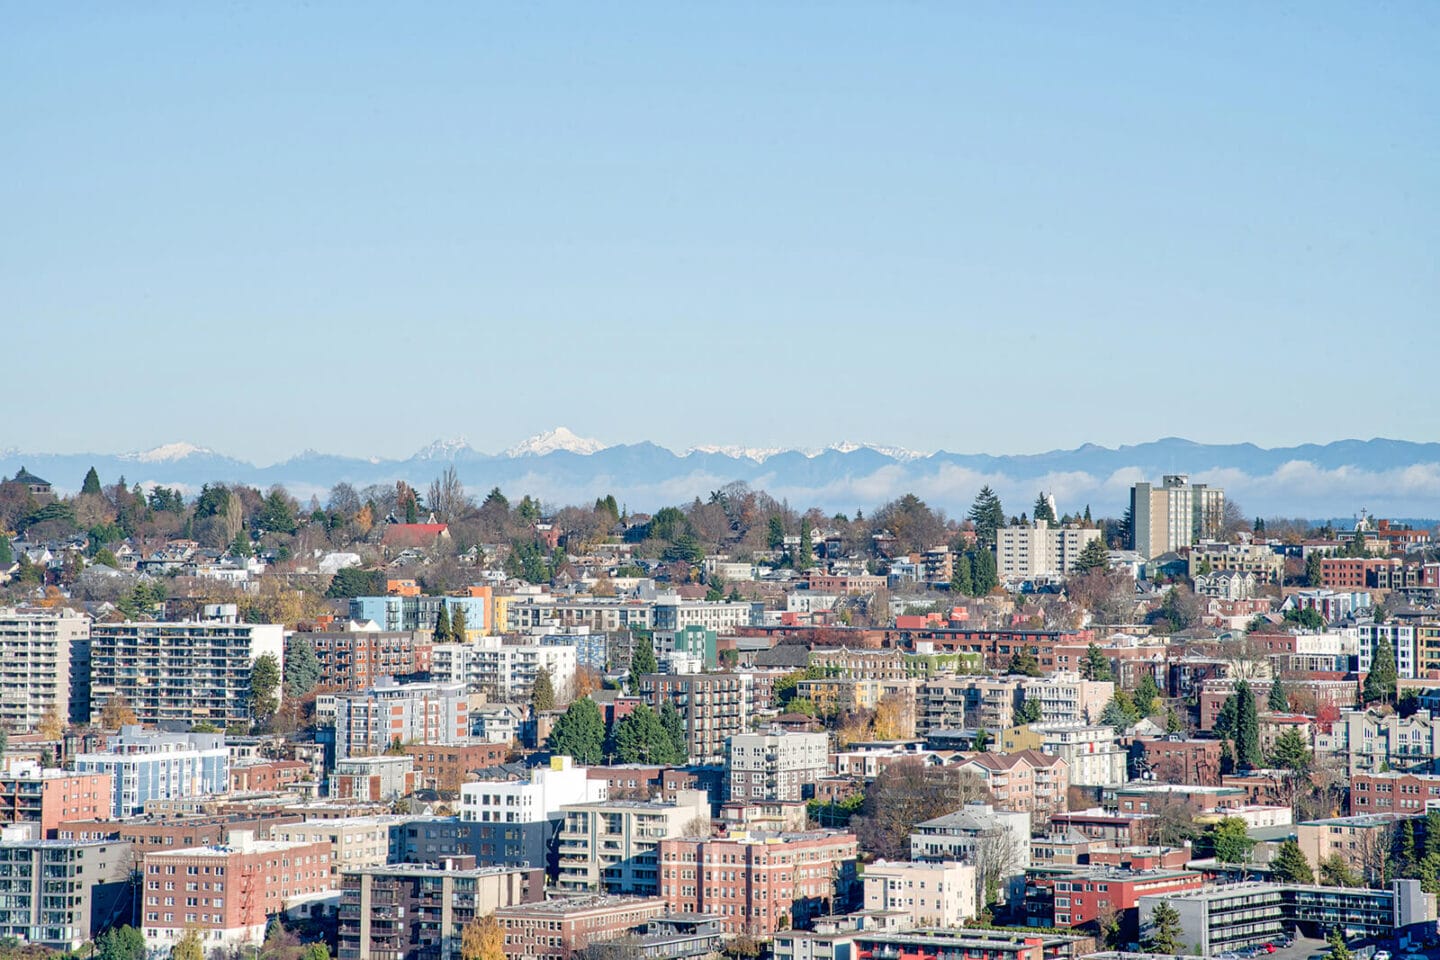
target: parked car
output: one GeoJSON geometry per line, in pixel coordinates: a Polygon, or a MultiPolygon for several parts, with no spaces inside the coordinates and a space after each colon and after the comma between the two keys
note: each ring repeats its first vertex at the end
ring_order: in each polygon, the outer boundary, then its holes
{"type": "Polygon", "coordinates": [[[1392,955],[1390,951],[1384,950],[1378,950],[1372,955],[1372,960],[1392,960],[1392,955]]]}

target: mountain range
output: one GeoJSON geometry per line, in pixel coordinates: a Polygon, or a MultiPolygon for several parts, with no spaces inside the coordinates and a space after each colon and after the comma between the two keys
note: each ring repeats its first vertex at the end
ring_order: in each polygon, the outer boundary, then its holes
{"type": "Polygon", "coordinates": [[[828,512],[867,510],[910,491],[953,515],[963,513],[981,486],[989,483],[1001,496],[1010,513],[1028,510],[1040,491],[1053,492],[1063,513],[1090,506],[1095,516],[1117,516],[1124,511],[1131,483],[1147,479],[1158,484],[1163,474],[1188,473],[1194,481],[1221,486],[1248,514],[1347,518],[1364,509],[1381,516],[1440,517],[1440,444],[1376,438],[1272,448],[1247,444],[1204,444],[1174,437],[1114,449],[1088,443],[1073,449],[1010,455],[922,452],[848,441],[817,450],[698,446],[679,453],[649,442],[610,446],[560,427],[495,454],[480,453],[462,439],[435,441],[404,460],[307,452],[263,467],[190,443],[169,443],[142,452],[60,454],[0,450],[0,475],[13,475],[22,465],[67,493],[78,489],[87,469],[93,465],[107,485],[122,476],[130,483],[163,484],[194,492],[205,482],[222,481],[267,487],[278,482],[305,501],[343,480],[359,487],[404,479],[422,490],[450,463],[470,492],[481,495],[495,485],[515,497],[528,492],[548,505],[588,502],[610,492],[635,512],[688,501],[734,481],[744,481],[798,507],[818,506],[828,512]]]}

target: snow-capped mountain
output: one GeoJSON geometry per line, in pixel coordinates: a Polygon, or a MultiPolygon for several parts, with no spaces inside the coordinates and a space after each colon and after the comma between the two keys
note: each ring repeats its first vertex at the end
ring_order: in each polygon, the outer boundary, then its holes
{"type": "Polygon", "coordinates": [[[277,482],[304,499],[315,494],[322,502],[336,483],[392,485],[401,479],[422,489],[451,463],[471,493],[499,486],[508,494],[537,496],[548,506],[587,502],[609,493],[639,512],[702,498],[731,482],[742,481],[791,503],[844,512],[872,508],[910,492],[953,515],[963,515],[980,486],[991,485],[1012,514],[1028,508],[1041,491],[1053,493],[1061,513],[1091,508],[1094,515],[1119,517],[1127,506],[1131,483],[1178,472],[1221,487],[1250,516],[1348,517],[1363,506],[1382,517],[1440,517],[1440,444],[1374,439],[1265,449],[1251,444],[1207,445],[1173,437],[1111,449],[1093,444],[1021,455],[929,453],[850,441],[806,450],[704,444],[679,452],[647,442],[607,446],[562,427],[531,438],[498,456],[477,452],[462,439],[438,441],[404,460],[307,452],[267,466],[241,461],[190,443],[173,443],[129,454],[0,452],[0,477],[14,475],[22,466],[68,493],[75,493],[92,465],[105,483],[162,484],[192,493],[208,482],[240,483],[264,490],[277,482]]]}
{"type": "Polygon", "coordinates": [[[563,425],[551,430],[531,437],[519,444],[506,450],[504,456],[512,458],[542,456],[561,451],[582,455],[591,455],[606,449],[608,445],[596,439],[579,437],[563,425]]]}
{"type": "Polygon", "coordinates": [[[205,457],[215,455],[213,450],[182,441],[164,444],[145,451],[132,452],[119,455],[121,459],[144,463],[169,463],[193,457],[205,457]]]}

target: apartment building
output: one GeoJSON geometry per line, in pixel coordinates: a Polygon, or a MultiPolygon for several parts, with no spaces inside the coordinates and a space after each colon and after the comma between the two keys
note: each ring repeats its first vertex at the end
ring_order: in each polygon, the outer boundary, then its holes
{"type": "Polygon", "coordinates": [[[404,746],[404,750],[414,761],[414,767],[423,787],[459,794],[465,783],[472,779],[476,771],[497,766],[504,763],[511,749],[509,744],[473,741],[464,743],[444,744],[412,743],[404,746]]]}
{"type": "Polygon", "coordinates": [[[1218,538],[1224,525],[1224,492],[1220,488],[1191,483],[1188,475],[1164,475],[1161,485],[1157,487],[1147,482],[1137,483],[1131,489],[1130,505],[1132,524],[1131,548],[1146,560],[1186,547],[1199,540],[1218,538]]]}
{"type": "Polygon", "coordinates": [[[1207,574],[1212,575],[1226,573],[1249,574],[1260,584],[1275,584],[1281,582],[1284,572],[1284,557],[1267,544],[1251,542],[1232,543],[1222,540],[1203,539],[1190,548],[1188,556],[1188,573],[1192,579],[1207,574]]]}
{"type": "Polygon", "coordinates": [[[374,630],[291,634],[287,641],[292,643],[302,640],[311,646],[321,667],[317,689],[358,692],[367,689],[384,678],[404,677],[429,670],[431,642],[416,634],[374,630]]]}
{"type": "Polygon", "coordinates": [[[83,773],[41,768],[32,764],[16,764],[0,775],[0,823],[36,823],[41,838],[55,837],[61,824],[67,821],[107,818],[112,810],[114,787],[111,775],[103,773],[83,773]]]}
{"type": "Polygon", "coordinates": [[[74,758],[75,773],[108,775],[112,786],[110,815],[118,818],[144,813],[147,803],[224,794],[229,790],[229,754],[223,734],[169,734],[144,730],[138,726],[127,726],[109,740],[107,751],[79,754],[74,758]]]}
{"type": "Polygon", "coordinates": [[[462,785],[459,812],[460,819],[471,826],[472,850],[480,863],[524,863],[551,871],[555,869],[558,837],[566,806],[604,801],[608,793],[606,781],[590,779],[585,767],[576,766],[568,756],[552,757],[549,765],[521,772],[508,768],[496,769],[488,778],[462,785]]]}
{"type": "Polygon", "coordinates": [[[398,683],[386,678],[363,692],[338,694],[335,698],[336,758],[382,754],[395,743],[415,742],[449,744],[467,740],[470,734],[469,701],[464,685],[449,683],[398,683]]]}
{"type": "Polygon", "coordinates": [[[449,620],[454,623],[456,611],[460,611],[464,621],[467,639],[474,639],[494,632],[490,618],[490,598],[483,596],[373,596],[351,598],[349,606],[349,619],[360,623],[373,622],[384,633],[398,633],[433,632],[442,607],[446,608],[449,620]]]}
{"type": "Polygon", "coordinates": [[[843,960],[847,958],[874,958],[878,960],[892,960],[924,957],[936,960],[1076,960],[1095,948],[1093,936],[1044,934],[1034,931],[988,930],[973,927],[960,930],[917,930],[867,926],[827,924],[826,931],[786,931],[776,935],[773,944],[773,960],[843,960]]]}
{"type": "Polygon", "coordinates": [[[1002,582],[1012,583],[1043,578],[1062,578],[1072,570],[1081,553],[1090,542],[1102,539],[1099,528],[1070,524],[1054,527],[1047,520],[1041,519],[1028,524],[1004,527],[996,530],[996,551],[997,573],[1002,582]]]}
{"type": "Polygon", "coordinates": [[[1149,869],[1133,870],[1106,865],[1096,866],[1079,865],[1067,870],[1041,873],[1026,883],[1026,920],[1032,925],[1048,927],[1077,927],[1096,922],[1107,916],[1135,909],[1141,897],[1201,890],[1206,878],[1200,873],[1174,869],[1149,869]]]}
{"type": "Polygon", "coordinates": [[[729,633],[738,627],[752,625],[753,605],[747,602],[684,600],[672,594],[659,597],[654,603],[653,628],[657,631],[682,631],[691,627],[700,627],[717,633],[729,633]]]}
{"type": "Polygon", "coordinates": [[[563,820],[559,836],[558,877],[557,888],[566,892],[599,892],[653,897],[660,893],[658,846],[662,840],[681,836],[703,824],[703,832],[708,833],[710,812],[708,799],[702,791],[681,791],[675,803],[636,801],[602,801],[562,806],[563,820]]]}
{"type": "Polygon", "coordinates": [[[764,734],[741,734],[730,737],[725,767],[728,799],[734,801],[773,800],[797,801],[808,799],[813,792],[813,783],[828,774],[829,737],[826,733],[773,732],[764,734]]]}
{"type": "Polygon", "coordinates": [[[1432,810],[1440,810],[1440,774],[1418,774],[1390,771],[1388,772],[1354,774],[1350,781],[1349,803],[1351,815],[1400,813],[1411,815],[1422,814],[1432,810]]]}
{"type": "Polygon", "coordinates": [[[1039,813],[1049,813],[1065,809],[1069,784],[1068,765],[1064,759],[1032,750],[1022,750],[1011,754],[978,753],[969,755],[957,768],[974,772],[984,780],[994,800],[1009,809],[1039,813]]]}
{"type": "Polygon", "coordinates": [[[671,700],[684,720],[691,763],[724,763],[727,739],[748,731],[752,708],[750,676],[737,674],[705,674],[683,675],[655,674],[640,677],[640,694],[658,711],[665,700],[671,700]]]}
{"type": "Polygon", "coordinates": [[[6,827],[0,834],[0,936],[64,951],[75,950],[108,927],[128,919],[131,905],[131,852],[129,843],[108,840],[94,841],[39,839],[35,823],[6,827]]]}
{"type": "Polygon", "coordinates": [[[534,867],[476,867],[473,857],[449,858],[441,864],[394,864],[345,871],[342,875],[338,937],[338,960],[395,960],[420,956],[429,960],[461,960],[462,931],[467,924],[511,905],[540,902],[544,897],[544,872],[534,867]]]}
{"type": "Polygon", "coordinates": [[[279,823],[269,829],[269,839],[285,843],[304,844],[329,843],[331,850],[330,867],[336,889],[339,885],[342,871],[386,864],[390,850],[390,834],[393,827],[406,821],[406,817],[385,815],[320,819],[291,823],[279,823]]]}
{"type": "Polygon", "coordinates": [[[68,608],[59,610],[0,608],[0,725],[11,731],[37,730],[48,716],[63,723],[88,721],[89,648],[90,622],[89,617],[68,608]]]}
{"type": "Polygon", "coordinates": [[[279,664],[283,659],[284,627],[278,624],[250,624],[240,622],[234,604],[206,605],[204,618],[196,621],[100,623],[92,624],[90,644],[90,703],[84,715],[95,718],[112,697],[124,696],[140,724],[209,722],[221,726],[250,722],[251,667],[260,656],[272,655],[279,664]]]}
{"type": "Polygon", "coordinates": [[[1403,563],[1399,558],[1387,557],[1347,557],[1330,555],[1321,557],[1320,566],[1320,586],[1335,590],[1362,590],[1375,587],[1381,582],[1390,582],[1403,567],[1403,563]]]}
{"type": "Polygon", "coordinates": [[[990,804],[971,802],[957,811],[917,824],[910,834],[910,860],[917,862],[974,862],[981,847],[1002,838],[1008,843],[1009,853],[1003,859],[1009,862],[1009,875],[1021,875],[1030,863],[1031,817],[1026,811],[997,809],[990,804]]]}
{"type": "Polygon", "coordinates": [[[1035,750],[1065,759],[1068,770],[1068,782],[1073,785],[1108,786],[1123,784],[1127,778],[1128,751],[1118,744],[1116,731],[1108,725],[1076,721],[1055,723],[1047,722],[1017,727],[1000,734],[1000,752],[1009,753],[1024,749],[1035,750]]]}
{"type": "Polygon", "coordinates": [[[1345,937],[1392,937],[1399,929],[1428,920],[1434,922],[1433,906],[1428,908],[1418,880],[1394,880],[1386,890],[1266,883],[1240,883],[1185,892],[1141,896],[1138,907],[1142,938],[1153,926],[1153,912],[1163,902],[1180,914],[1181,941],[1195,953],[1207,957],[1271,941],[1301,925],[1316,934],[1339,927],[1345,937]]]}
{"type": "Polygon", "coordinates": [[[259,840],[241,831],[232,831],[227,844],[145,853],[142,863],[141,929],[150,948],[171,948],[190,930],[197,930],[207,950],[263,941],[268,920],[295,903],[324,896],[335,884],[331,869],[331,846],[328,842],[300,843],[259,840]]]}
{"type": "Polygon", "coordinates": [[[587,897],[569,897],[541,902],[517,904],[496,910],[495,916],[505,935],[505,949],[508,956],[537,960],[566,960],[592,945],[611,941],[641,929],[649,922],[666,914],[669,909],[665,899],[598,895],[587,897]]]}
{"type": "Polygon", "coordinates": [[[743,833],[711,838],[677,837],[660,841],[661,893],[674,912],[689,913],[701,912],[716,916],[727,934],[766,938],[785,928],[808,925],[813,918],[847,910],[854,895],[858,843],[853,833],[823,830],[787,834],[743,833]]]}
{"type": "Polygon", "coordinates": [[[1105,706],[1114,695],[1115,685],[1112,681],[1093,681],[1084,679],[1074,671],[1057,671],[1046,676],[1020,679],[1020,702],[1039,701],[1043,720],[1049,723],[1093,723],[1099,720],[1105,706]]]}
{"type": "Polygon", "coordinates": [[[1315,735],[1315,752],[1317,756],[1339,756],[1347,758],[1350,776],[1392,770],[1416,773],[1440,773],[1440,725],[1430,711],[1423,709],[1408,717],[1368,710],[1347,710],[1328,730],[1318,729],[1315,735]]]}
{"type": "Polygon", "coordinates": [[[959,928],[978,915],[979,892],[977,870],[973,864],[952,861],[927,863],[880,860],[866,867],[863,879],[863,909],[867,911],[904,913],[913,927],[959,928]]]}
{"type": "Polygon", "coordinates": [[[574,646],[507,642],[498,637],[484,637],[472,643],[458,644],[435,644],[431,654],[431,677],[435,682],[464,685],[467,689],[486,692],[493,700],[525,702],[541,669],[548,671],[553,688],[562,696],[572,687],[577,667],[577,651],[574,646]]]}
{"type": "Polygon", "coordinates": [[[1019,688],[1018,682],[1012,679],[971,676],[942,677],[927,679],[919,686],[917,694],[917,732],[923,736],[942,730],[972,730],[983,727],[989,730],[998,730],[1012,726],[1019,688]]]}
{"type": "Polygon", "coordinates": [[[592,598],[560,598],[545,596],[516,599],[505,604],[505,632],[530,632],[536,628],[549,627],[568,630],[584,627],[592,633],[604,634],[635,630],[651,630],[655,628],[653,604],[647,601],[592,598]]]}
{"type": "Polygon", "coordinates": [[[362,800],[374,802],[391,801],[410,795],[418,788],[418,777],[414,769],[414,760],[411,755],[387,755],[348,757],[337,760],[332,785],[332,795],[339,799],[362,800]]]}
{"type": "Polygon", "coordinates": [[[1420,659],[1418,640],[1418,627],[1412,623],[1390,621],[1382,623],[1362,622],[1355,627],[1359,637],[1359,671],[1363,674],[1370,671],[1376,649],[1383,638],[1389,642],[1393,650],[1397,673],[1400,678],[1414,678],[1419,676],[1417,669],[1420,659]]]}

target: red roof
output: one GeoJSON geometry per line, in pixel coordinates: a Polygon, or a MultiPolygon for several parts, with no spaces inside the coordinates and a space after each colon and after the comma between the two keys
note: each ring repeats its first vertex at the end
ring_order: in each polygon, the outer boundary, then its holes
{"type": "Polygon", "coordinates": [[[426,524],[397,524],[389,526],[384,532],[383,539],[385,544],[391,546],[429,546],[438,538],[447,534],[448,526],[442,523],[426,524]]]}

